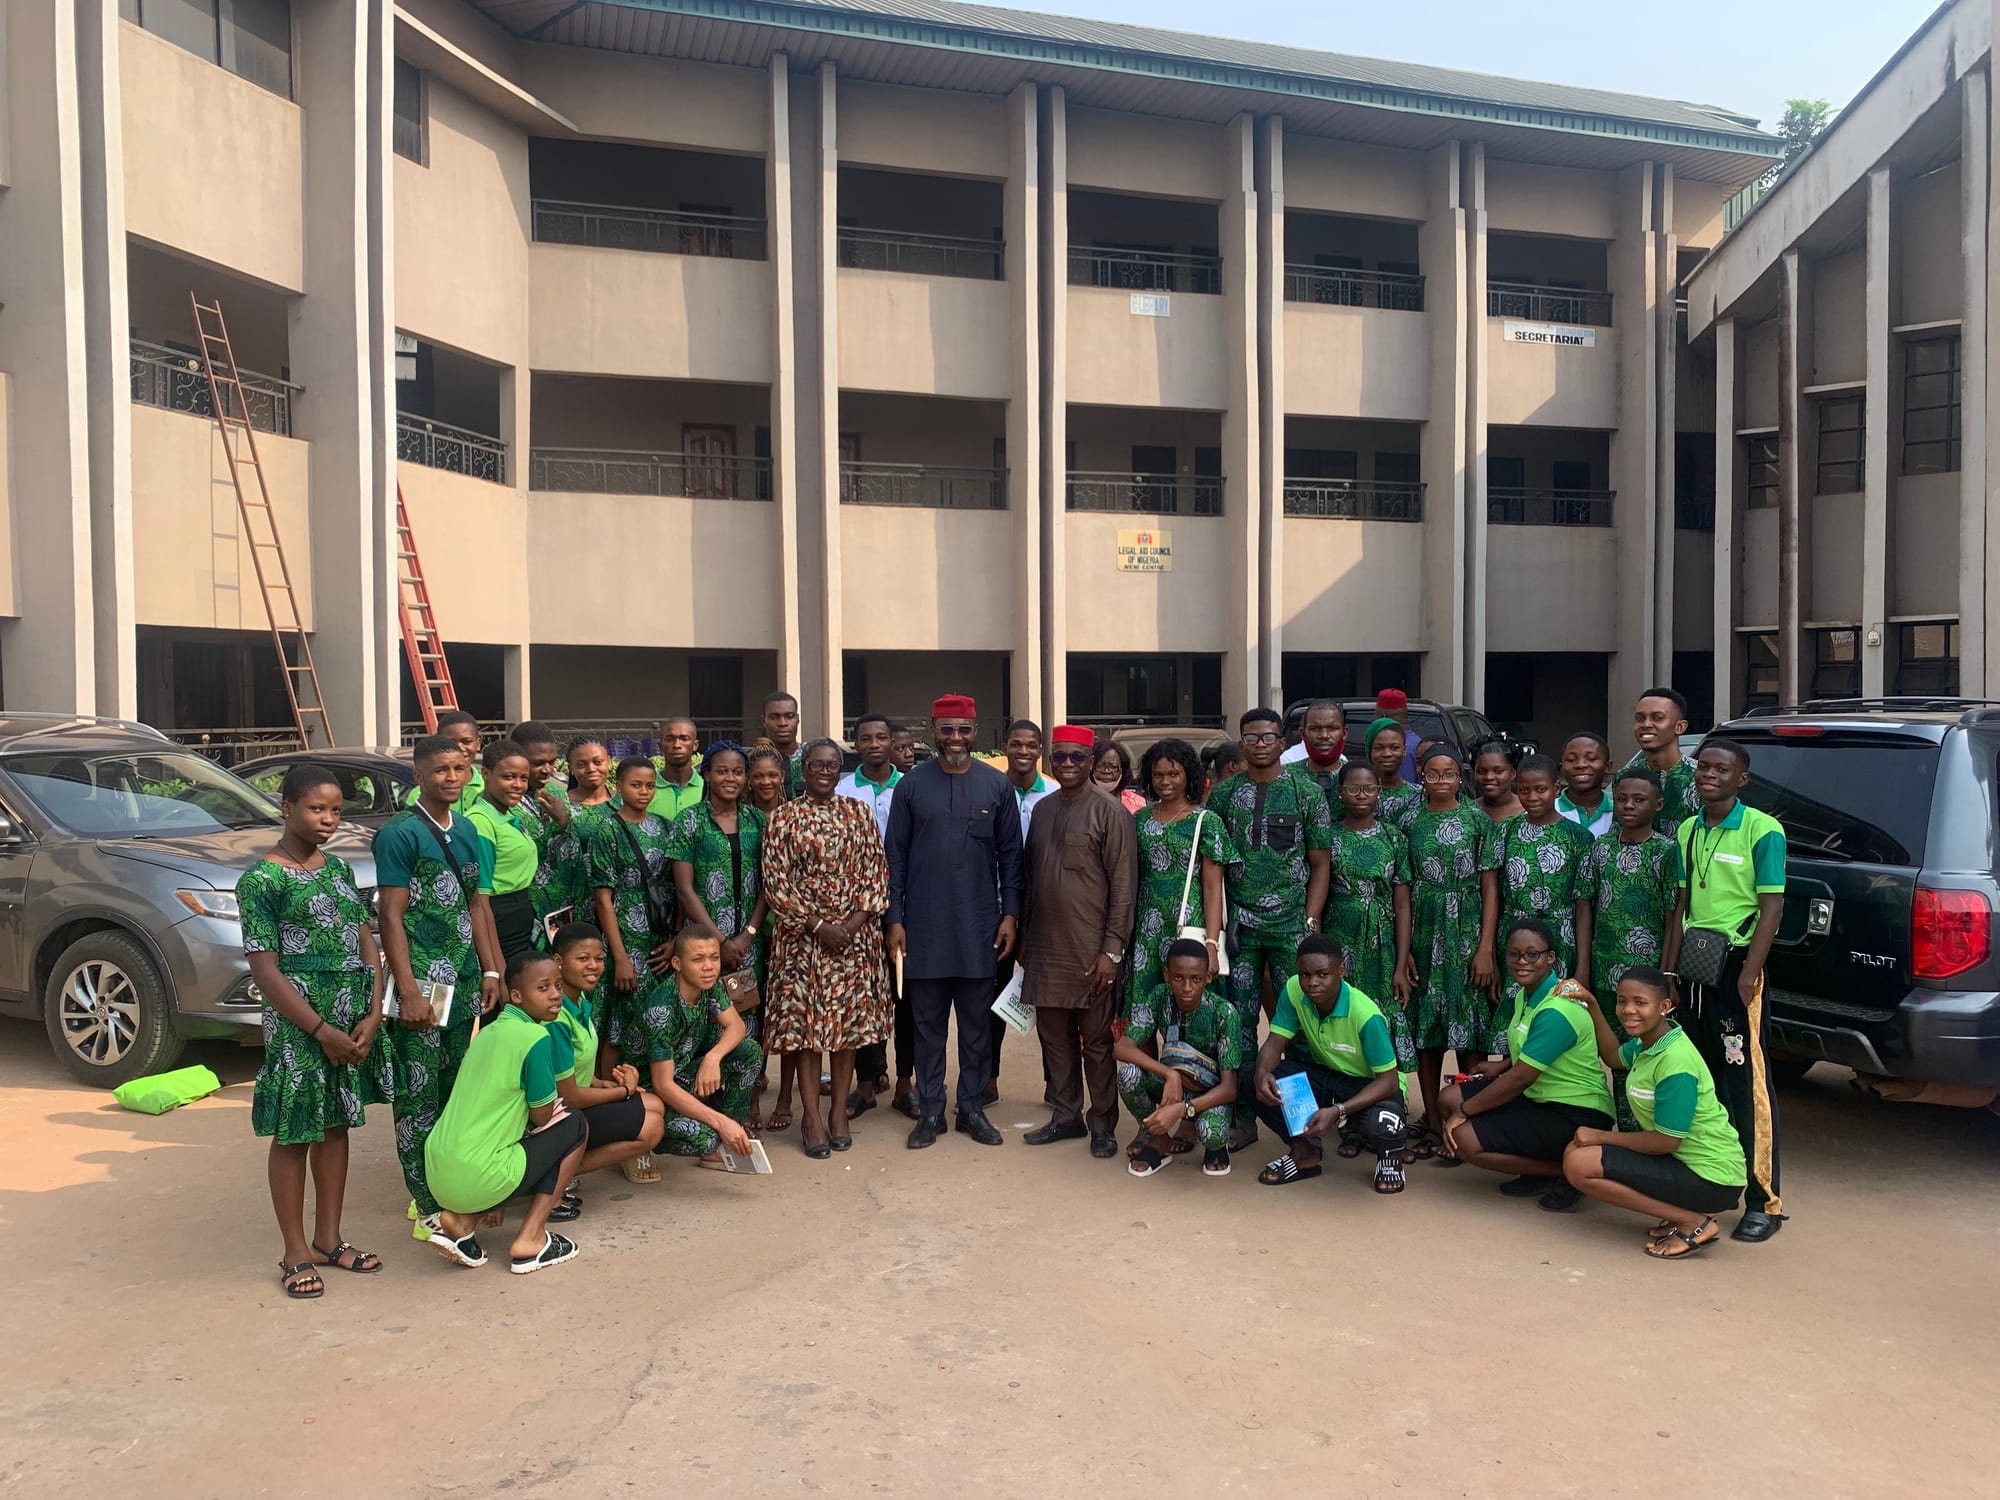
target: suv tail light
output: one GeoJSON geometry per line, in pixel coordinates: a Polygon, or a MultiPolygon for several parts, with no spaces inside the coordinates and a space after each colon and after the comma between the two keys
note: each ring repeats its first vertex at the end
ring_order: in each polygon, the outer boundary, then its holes
{"type": "Polygon", "coordinates": [[[1912,916],[1912,964],[1914,976],[1923,979],[1941,979],[1955,976],[1986,962],[1991,953],[1991,905],[1984,893],[1968,890],[1918,888],[1915,893],[1912,916]]]}

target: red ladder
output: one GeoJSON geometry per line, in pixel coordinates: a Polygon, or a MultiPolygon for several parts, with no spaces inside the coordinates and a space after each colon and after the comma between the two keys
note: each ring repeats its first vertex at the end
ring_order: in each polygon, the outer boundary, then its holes
{"type": "Polygon", "coordinates": [[[331,748],[335,742],[294,589],[259,456],[247,401],[220,304],[204,305],[192,291],[190,301],[215,418],[220,434],[295,725],[303,748],[331,748]],[[245,485],[245,470],[254,478],[254,485],[245,485]]]}
{"type": "Polygon", "coordinates": [[[410,524],[407,509],[399,481],[396,500],[398,606],[405,653],[413,683],[417,689],[421,713],[428,732],[436,732],[439,712],[459,707],[455,688],[410,524]]]}

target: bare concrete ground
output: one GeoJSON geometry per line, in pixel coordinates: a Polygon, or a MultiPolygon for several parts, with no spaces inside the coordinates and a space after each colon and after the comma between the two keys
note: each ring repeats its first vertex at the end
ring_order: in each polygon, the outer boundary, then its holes
{"type": "Polygon", "coordinates": [[[1040,1122],[1038,1066],[1024,1042],[1009,1047],[997,1150],[952,1135],[924,1154],[905,1151],[903,1120],[883,1109],[858,1121],[854,1151],[817,1164],[799,1155],[797,1130],[772,1138],[775,1175],[740,1179],[672,1163],[660,1188],[592,1179],[575,1264],[530,1277],[453,1270],[407,1236],[386,1107],[358,1134],[346,1234],[390,1262],[373,1280],[330,1271],[324,1299],[287,1304],[248,1103],[256,1053],[216,1045],[196,1051],[230,1083],[219,1096],[155,1120],[69,1083],[36,1028],[0,1025],[0,1249],[9,1282],[0,1429],[0,1494],[345,1497],[524,1494],[1146,1496],[1240,1493],[1319,1495],[1993,1495],[2000,1388],[1995,1366],[2000,1119],[1865,1099],[1828,1068],[1785,1097],[1787,1229],[1766,1247],[1726,1244],[1682,1265],[1643,1259],[1639,1222],[1596,1206],[1560,1218],[1497,1195],[1487,1173],[1419,1165],[1401,1199],[1375,1198],[1359,1161],[1282,1192],[1254,1182],[1255,1149],[1223,1181],[1204,1180],[1190,1161],[1143,1183],[1074,1143],[1034,1151],[1013,1126],[1040,1122]]]}

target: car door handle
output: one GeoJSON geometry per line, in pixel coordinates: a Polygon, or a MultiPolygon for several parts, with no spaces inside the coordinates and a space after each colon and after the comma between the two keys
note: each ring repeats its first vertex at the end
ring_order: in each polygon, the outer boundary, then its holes
{"type": "Polygon", "coordinates": [[[1830,933],[1832,923],[1834,904],[1831,899],[1821,898],[1812,898],[1808,904],[1808,917],[1807,930],[1810,935],[1823,936],[1830,933]]]}

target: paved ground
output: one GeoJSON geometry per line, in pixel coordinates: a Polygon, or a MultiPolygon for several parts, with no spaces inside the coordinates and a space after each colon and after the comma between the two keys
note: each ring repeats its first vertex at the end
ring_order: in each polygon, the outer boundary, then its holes
{"type": "Polygon", "coordinates": [[[1258,1187],[1247,1167],[1211,1182],[1187,1164],[1142,1184],[1074,1144],[1035,1152],[1015,1137],[1043,1113],[1021,1099],[1038,1070],[1023,1043],[1009,1048],[998,1151],[953,1136],[925,1154],[904,1151],[902,1121],[884,1110],[859,1121],[852,1153],[812,1164],[778,1136],[771,1179],[672,1169],[659,1189],[593,1180],[576,1264],[533,1278],[452,1270],[406,1238],[386,1108],[358,1138],[347,1235],[390,1259],[376,1280],[333,1274],[320,1302],[286,1305],[248,1102],[255,1054],[219,1045],[196,1050],[230,1082],[220,1095],[164,1118],[142,1118],[68,1082],[35,1028],[0,1024],[0,1238],[11,1303],[0,1402],[0,1494],[192,1496],[778,1495],[1187,1496],[1208,1493],[1399,1495],[1986,1495],[1996,1493],[1995,1254],[2000,1242],[2000,1118],[1864,1099],[1829,1068],[1786,1096],[1788,1228],[1767,1247],[1723,1246],[1684,1266],[1643,1260],[1635,1222],[1598,1207],[1561,1219],[1495,1196],[1485,1173],[1420,1166],[1401,1200],[1373,1198],[1358,1163],[1282,1193],[1258,1187]]]}

